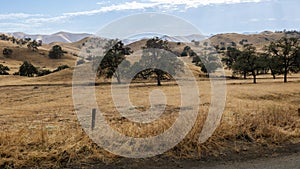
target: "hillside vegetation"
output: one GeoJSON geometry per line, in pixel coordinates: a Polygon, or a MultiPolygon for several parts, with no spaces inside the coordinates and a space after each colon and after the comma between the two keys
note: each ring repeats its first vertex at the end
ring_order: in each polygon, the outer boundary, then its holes
{"type": "MultiPolygon", "coordinates": [[[[158,159],[175,159],[180,160],[187,159],[204,160],[219,159],[238,160],[249,157],[258,158],[267,155],[275,156],[279,149],[289,149],[289,145],[300,145],[300,87],[300,77],[297,59],[288,73],[288,83],[283,83],[284,72],[277,72],[274,80],[270,68],[262,70],[254,58],[261,57],[261,52],[265,51],[264,47],[269,45],[270,56],[277,58],[282,49],[277,50],[277,45],[283,37],[299,39],[299,34],[295,32],[264,32],[256,35],[222,34],[216,35],[205,41],[197,42],[169,42],[157,38],[145,39],[126,45],[117,40],[107,40],[92,38],[86,38],[74,43],[63,43],[41,44],[33,48],[27,44],[35,45],[33,40],[24,40],[24,44],[17,44],[22,40],[8,37],[0,41],[0,52],[9,47],[13,52],[0,53],[1,64],[10,68],[9,75],[0,76],[0,153],[0,168],[77,168],[90,168],[92,164],[101,164],[105,168],[109,164],[119,164],[121,157],[107,151],[95,144],[84,131],[77,117],[78,111],[84,108],[83,103],[78,108],[74,108],[72,83],[75,65],[82,69],[94,66],[99,77],[95,77],[95,85],[89,84],[82,87],[95,90],[96,101],[108,124],[115,130],[129,137],[147,138],[163,133],[174,124],[181,108],[181,92],[180,87],[172,77],[177,72],[170,68],[168,73],[154,68],[148,68],[138,73],[130,83],[128,96],[124,93],[117,93],[121,96],[128,97],[135,108],[141,111],[146,111],[151,107],[149,97],[151,91],[156,90],[163,92],[166,97],[166,108],[158,120],[151,123],[141,123],[133,122],[123,116],[118,112],[112,93],[112,85],[122,88],[124,84],[122,77],[119,84],[115,83],[111,84],[111,80],[119,63],[125,62],[125,69],[147,66],[144,60],[150,57],[153,61],[180,67],[183,60],[195,76],[200,99],[199,110],[194,126],[180,143],[173,148],[162,154],[152,158],[155,162],[158,159]],[[226,77],[227,93],[225,109],[220,124],[213,135],[204,143],[199,143],[199,136],[212,104],[212,86],[209,77],[223,65],[226,66],[226,77]],[[40,70],[47,69],[51,70],[50,74],[40,76],[36,74],[32,77],[13,75],[26,60],[40,70]],[[60,57],[52,59],[48,56],[54,45],[59,45],[62,50],[56,46],[60,57]],[[171,52],[171,57],[167,61],[158,54],[164,55],[171,52]],[[162,53],[157,53],[150,48],[162,49],[162,53]],[[254,75],[257,80],[258,84],[253,84],[254,75]],[[102,64],[96,61],[102,59],[102,64]]],[[[290,46],[294,52],[290,55],[299,57],[298,42],[290,46]]],[[[128,152],[132,151],[131,142],[125,142],[122,151],[128,152]]],[[[142,164],[143,159],[132,159],[133,164],[142,164]]],[[[282,70],[282,63],[275,70],[282,70]]],[[[91,112],[86,112],[89,118],[91,112]]]]}

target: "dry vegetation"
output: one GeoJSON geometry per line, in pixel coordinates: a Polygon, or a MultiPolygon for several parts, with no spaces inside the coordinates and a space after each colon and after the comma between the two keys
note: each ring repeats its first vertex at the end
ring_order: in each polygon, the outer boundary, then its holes
{"type": "MultiPolygon", "coordinates": [[[[57,81],[54,76],[71,76],[72,71],[66,70],[56,74],[35,78],[23,80],[26,86],[11,86],[5,82],[1,81],[0,94],[1,99],[0,122],[0,154],[1,158],[0,163],[1,168],[6,167],[39,166],[48,168],[52,167],[56,168],[69,166],[75,163],[83,164],[95,161],[102,161],[106,163],[114,162],[118,157],[109,153],[94,144],[83,131],[78,123],[73,106],[71,81],[65,80],[57,81]],[[50,85],[55,80],[57,85],[50,85]]],[[[283,84],[280,79],[276,80],[268,79],[260,79],[260,84],[255,85],[251,84],[251,80],[231,80],[227,82],[228,92],[226,107],[221,124],[211,138],[204,144],[198,144],[198,137],[210,104],[210,82],[204,79],[198,80],[201,101],[199,115],[194,128],[181,143],[171,150],[165,153],[164,156],[178,158],[204,158],[211,155],[215,156],[228,155],[232,152],[248,151],[252,147],[265,147],[272,148],[289,143],[300,143],[300,118],[297,111],[300,102],[299,75],[293,75],[289,84],[283,84]]],[[[96,87],[97,97],[101,110],[106,113],[107,120],[115,129],[129,136],[142,137],[152,136],[161,133],[173,123],[178,111],[180,100],[178,87],[172,80],[159,88],[164,91],[167,96],[167,108],[161,119],[151,124],[135,124],[121,117],[115,110],[111,97],[110,85],[100,85],[96,87]]],[[[157,87],[150,83],[146,84],[135,83],[130,86],[130,97],[134,105],[143,110],[147,109],[149,105],[148,96],[149,92],[157,87]]],[[[9,79],[12,83],[15,79],[9,79]]]]}
{"type": "MultiPolygon", "coordinates": [[[[73,69],[68,69],[45,76],[32,78],[12,76],[0,76],[0,168],[19,168],[23,167],[52,168],[70,167],[75,164],[86,165],[95,162],[111,163],[116,161],[120,158],[104,150],[91,141],[79,125],[74,107],[72,97],[72,77],[73,69]]],[[[300,74],[294,74],[289,76],[289,83],[283,85],[281,76],[275,80],[268,76],[258,78],[258,84],[252,84],[252,80],[227,80],[227,96],[226,105],[221,124],[211,138],[203,144],[198,143],[198,138],[209,108],[211,95],[210,90],[210,82],[204,78],[197,78],[201,101],[199,114],[194,127],[182,142],[161,156],[171,158],[205,158],[213,156],[220,157],[229,156],[235,153],[258,151],[263,148],[271,149],[290,144],[300,143],[300,117],[298,113],[300,102],[300,74]]],[[[130,87],[130,98],[133,104],[140,110],[145,110],[149,108],[149,92],[155,89],[163,90],[167,98],[167,105],[166,110],[160,119],[150,124],[140,124],[131,122],[119,115],[111,99],[111,86],[106,84],[107,80],[98,79],[100,86],[96,86],[97,98],[100,109],[104,112],[108,122],[114,129],[129,136],[140,137],[148,137],[162,133],[172,125],[178,114],[180,99],[180,90],[174,81],[163,82],[163,86],[159,87],[155,86],[155,81],[132,83],[130,87]]],[[[12,58],[0,57],[3,64],[11,67],[14,72],[24,59],[29,59],[38,66],[53,69],[62,64],[74,65],[75,58],[69,54],[59,61],[50,60],[43,53],[47,53],[47,45],[39,52],[34,53],[16,46],[11,46],[14,51],[12,58]]],[[[83,42],[79,42],[68,49],[79,52],[77,48],[83,42]]],[[[199,69],[194,67],[193,71],[198,77],[199,69]]],[[[7,45],[1,43],[0,50],[7,45]]],[[[184,44],[179,46],[183,48],[184,44]]]]}

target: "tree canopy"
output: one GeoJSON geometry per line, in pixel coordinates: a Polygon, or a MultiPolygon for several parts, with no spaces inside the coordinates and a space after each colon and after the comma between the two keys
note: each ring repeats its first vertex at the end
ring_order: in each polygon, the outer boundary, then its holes
{"type": "Polygon", "coordinates": [[[284,75],[284,81],[286,84],[287,80],[287,76],[289,72],[295,72],[293,73],[299,72],[300,68],[300,51],[299,40],[296,38],[290,38],[284,37],[279,40],[274,42],[271,42],[266,48],[267,51],[270,57],[270,58],[273,62],[270,66],[271,70],[272,69],[273,73],[279,73],[279,74],[283,73],[284,75]]]}
{"type": "Polygon", "coordinates": [[[6,57],[10,57],[12,55],[13,51],[12,49],[8,48],[4,48],[3,51],[3,55],[6,57]]]}
{"type": "Polygon", "coordinates": [[[5,66],[1,64],[0,65],[0,75],[10,75],[8,74],[10,73],[6,72],[10,70],[9,67],[5,66]]]}
{"type": "Polygon", "coordinates": [[[33,77],[36,73],[37,75],[38,71],[37,68],[33,66],[30,62],[26,61],[25,60],[21,66],[20,66],[19,70],[19,74],[20,76],[24,76],[33,77]]]}
{"type": "Polygon", "coordinates": [[[214,73],[216,70],[222,66],[219,58],[216,53],[210,52],[209,53],[205,52],[200,55],[200,56],[198,55],[194,56],[192,62],[196,64],[194,65],[201,67],[201,71],[207,74],[205,75],[208,76],[209,76],[210,73],[214,73]]]}
{"type": "MultiPolygon", "coordinates": [[[[106,44],[104,48],[105,50],[105,54],[101,61],[100,65],[97,65],[98,69],[97,68],[98,74],[99,75],[105,75],[106,78],[112,78],[113,76],[117,78],[118,83],[121,83],[122,74],[126,73],[125,72],[121,72],[121,69],[118,69],[118,68],[122,62],[122,64],[126,68],[130,68],[130,62],[126,60],[125,54],[126,55],[130,55],[132,52],[130,48],[129,47],[125,47],[122,41],[116,40],[109,40],[106,44]]],[[[122,71],[125,71],[124,67],[123,69],[122,67],[122,71]]]]}
{"type": "Polygon", "coordinates": [[[59,59],[63,56],[65,52],[63,51],[61,46],[57,45],[55,45],[55,47],[54,45],[50,51],[48,56],[50,57],[48,58],[55,59],[59,59]]]}
{"type": "Polygon", "coordinates": [[[175,75],[176,71],[180,71],[182,67],[183,64],[177,57],[170,49],[168,45],[168,41],[163,40],[158,38],[159,37],[156,37],[149,39],[144,47],[142,47],[143,51],[141,58],[138,62],[134,64],[132,69],[135,70],[139,70],[144,69],[135,76],[141,76],[144,78],[152,77],[150,76],[153,75],[156,77],[157,83],[158,86],[162,86],[161,81],[164,77],[171,77],[175,75]]]}

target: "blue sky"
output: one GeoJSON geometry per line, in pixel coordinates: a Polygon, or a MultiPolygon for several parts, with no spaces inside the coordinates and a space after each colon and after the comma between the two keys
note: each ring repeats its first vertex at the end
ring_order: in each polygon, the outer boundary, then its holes
{"type": "Polygon", "coordinates": [[[158,12],[177,16],[196,26],[202,33],[207,35],[211,34],[231,32],[243,33],[244,32],[258,32],[266,30],[300,30],[300,15],[299,10],[300,4],[300,0],[189,0],[134,0],[117,0],[113,1],[93,0],[7,0],[1,0],[0,5],[2,8],[0,12],[0,32],[23,32],[33,34],[49,34],[61,31],[78,32],[95,33],[102,27],[119,18],[137,13],[150,12],[158,12]]]}

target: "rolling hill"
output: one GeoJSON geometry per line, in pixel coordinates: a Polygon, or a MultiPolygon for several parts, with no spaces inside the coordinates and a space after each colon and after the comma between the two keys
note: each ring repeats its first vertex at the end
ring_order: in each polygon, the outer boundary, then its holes
{"type": "Polygon", "coordinates": [[[20,66],[24,61],[28,61],[32,63],[35,66],[41,69],[46,69],[53,70],[62,65],[68,65],[72,67],[75,65],[76,57],[71,54],[68,53],[64,55],[61,59],[50,59],[48,56],[49,50],[47,50],[42,47],[40,47],[38,51],[33,51],[29,49],[25,46],[20,46],[7,41],[0,41],[0,52],[1,50],[2,52],[4,48],[9,48],[13,50],[13,51],[12,55],[8,57],[4,57],[1,51],[0,55],[0,64],[2,64],[9,67],[10,69],[9,73],[11,74],[18,71],[18,70],[20,66]]]}
{"type": "Polygon", "coordinates": [[[59,32],[49,35],[32,35],[21,32],[15,32],[13,33],[8,33],[8,35],[13,36],[17,38],[23,39],[24,38],[29,38],[37,40],[41,40],[44,42],[42,43],[48,44],[54,42],[61,42],[70,43],[75,42],[87,37],[91,36],[91,34],[83,33],[75,33],[63,32],[59,32]]]}
{"type": "MultiPolygon", "coordinates": [[[[11,71],[8,73],[12,73],[16,72],[23,61],[28,60],[37,67],[44,69],[48,69],[52,70],[63,64],[73,67],[81,51],[89,51],[88,55],[91,55],[99,53],[99,47],[102,49],[106,42],[106,39],[96,38],[87,38],[88,34],[75,34],[64,32],[60,32],[52,35],[33,35],[32,38],[40,36],[43,38],[50,40],[60,40],[63,42],[53,42],[49,44],[43,44],[37,52],[32,51],[27,48],[26,45],[21,46],[13,43],[10,41],[6,41],[0,40],[0,52],[6,47],[12,48],[13,52],[12,56],[8,58],[3,56],[2,51],[0,54],[0,63],[6,66],[10,66],[11,71]],[[48,56],[49,51],[53,45],[58,45],[62,46],[63,50],[67,52],[63,58],[57,60],[49,59],[48,56]],[[88,44],[91,39],[92,47],[88,44]],[[73,41],[75,42],[68,42],[73,41]]],[[[257,34],[240,34],[234,33],[218,34],[210,37],[202,41],[199,40],[205,36],[196,35],[192,35],[181,38],[190,39],[200,41],[198,45],[195,45],[195,42],[173,42],[176,40],[181,39],[178,37],[162,36],[161,38],[169,41],[169,45],[172,51],[173,51],[180,55],[180,54],[185,46],[191,46],[194,51],[202,50],[205,42],[209,42],[212,46],[216,46],[216,45],[225,47],[232,46],[233,43],[240,47],[244,44],[252,44],[260,50],[266,45],[273,41],[277,40],[284,36],[300,38],[299,32],[275,32],[265,31],[257,34]]],[[[130,43],[126,45],[134,51],[133,55],[141,55],[141,47],[145,46],[147,39],[143,38],[130,43]]],[[[23,33],[14,33],[14,37],[26,37],[27,35],[23,33]]]]}

